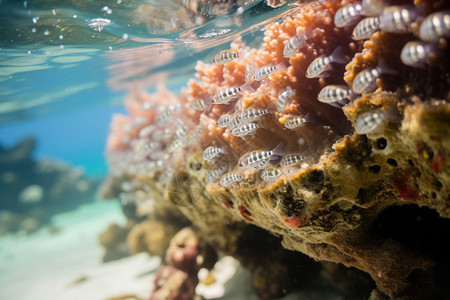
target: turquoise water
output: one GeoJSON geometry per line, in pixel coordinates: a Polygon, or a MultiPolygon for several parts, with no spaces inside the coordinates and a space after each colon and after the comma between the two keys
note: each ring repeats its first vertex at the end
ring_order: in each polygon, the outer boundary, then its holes
{"type": "Polygon", "coordinates": [[[108,172],[104,152],[111,115],[125,111],[122,102],[128,92],[138,89],[152,92],[161,82],[176,92],[195,74],[194,66],[198,60],[210,61],[219,50],[227,49],[234,38],[242,37],[247,44],[257,47],[262,42],[264,24],[275,21],[298,8],[287,5],[275,9],[268,7],[264,1],[248,1],[247,5],[235,5],[214,15],[212,7],[203,7],[199,15],[185,14],[180,1],[141,1],[129,0],[101,1],[30,1],[0,1],[0,199],[0,299],[104,299],[104,286],[120,281],[125,288],[110,295],[135,291],[143,297],[148,297],[151,278],[140,275],[150,273],[156,268],[155,261],[140,257],[125,262],[135,267],[114,266],[123,277],[117,279],[107,277],[115,272],[103,268],[101,263],[103,252],[96,238],[111,222],[123,226],[125,221],[119,201],[106,202],[99,200],[96,193],[100,182],[108,172]],[[27,136],[32,136],[36,144],[25,157],[16,148],[27,136]],[[93,281],[72,289],[72,283],[83,277],[106,277],[104,282],[93,281]],[[125,270],[134,269],[143,274],[128,274],[125,270]]]}
{"type": "MultiPolygon", "coordinates": [[[[157,2],[119,0],[114,2],[108,1],[23,1],[0,1],[0,144],[11,147],[26,135],[35,135],[39,142],[35,153],[36,157],[56,157],[85,167],[87,173],[94,176],[106,174],[107,169],[103,159],[103,150],[111,114],[123,111],[122,101],[127,92],[137,88],[152,91],[157,83],[163,83],[176,91],[195,75],[194,67],[197,60],[209,61],[220,50],[226,49],[234,38],[241,37],[250,45],[258,46],[261,41],[263,24],[275,21],[284,13],[295,7],[286,5],[276,9],[269,8],[263,1],[254,1],[241,12],[234,6],[227,15],[207,18],[200,24],[191,24],[187,21],[181,21],[173,16],[148,13],[149,7],[162,8],[157,2]],[[111,21],[100,30],[91,21],[99,18],[111,21]],[[153,26],[146,23],[159,18],[162,26],[153,26]],[[173,28],[177,21],[182,22],[180,26],[173,28]]],[[[169,13],[177,15],[175,3],[171,5],[169,13]]]]}

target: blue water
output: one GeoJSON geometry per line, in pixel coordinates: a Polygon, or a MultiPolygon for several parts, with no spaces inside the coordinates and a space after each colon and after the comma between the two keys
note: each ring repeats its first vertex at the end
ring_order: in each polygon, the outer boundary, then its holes
{"type": "MultiPolygon", "coordinates": [[[[122,100],[128,91],[136,87],[152,91],[160,81],[176,91],[195,75],[194,67],[197,60],[209,61],[219,50],[229,47],[229,42],[240,36],[249,44],[258,45],[261,41],[263,24],[276,20],[279,14],[293,8],[286,6],[273,10],[261,1],[255,1],[238,14],[234,7],[227,16],[211,17],[202,24],[184,28],[156,27],[137,23],[136,8],[148,2],[142,1],[120,1],[114,2],[79,2],[65,1],[61,2],[43,1],[1,1],[0,6],[0,115],[0,144],[6,147],[12,147],[25,136],[32,135],[38,139],[38,145],[34,154],[36,158],[52,157],[64,160],[74,165],[83,165],[88,175],[101,176],[108,172],[103,155],[111,114],[123,112],[122,100]],[[100,31],[93,27],[92,20],[96,18],[104,18],[112,21],[100,31]]],[[[163,23],[170,17],[155,15],[147,18],[161,18],[163,23]]],[[[149,2],[156,7],[162,7],[158,2],[149,2]]]]}

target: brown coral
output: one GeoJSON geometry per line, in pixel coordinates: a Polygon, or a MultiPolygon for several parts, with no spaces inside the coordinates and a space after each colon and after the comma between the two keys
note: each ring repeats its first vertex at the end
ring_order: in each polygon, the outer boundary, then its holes
{"type": "MultiPolygon", "coordinates": [[[[174,204],[216,248],[235,256],[257,276],[262,276],[257,266],[264,259],[242,250],[242,244],[258,235],[248,228],[250,223],[282,238],[282,247],[304,253],[316,260],[339,263],[369,273],[379,291],[372,294],[383,294],[392,298],[421,299],[433,296],[433,261],[425,253],[378,233],[373,226],[381,222],[380,215],[391,207],[411,204],[428,207],[438,212],[441,218],[449,218],[450,139],[449,134],[450,107],[448,103],[449,85],[449,66],[444,54],[438,66],[431,65],[422,70],[403,65],[399,53],[406,42],[417,38],[417,27],[424,18],[419,18],[412,23],[410,33],[377,32],[366,42],[351,40],[352,25],[336,29],[333,20],[336,11],[350,1],[332,1],[322,5],[304,5],[299,13],[281,23],[270,24],[266,27],[264,42],[260,49],[249,49],[239,40],[232,44],[233,48],[241,50],[242,61],[219,65],[209,65],[200,61],[197,66],[197,80],[191,80],[178,98],[166,91],[151,96],[152,101],[133,96],[127,104],[131,117],[120,119],[112,128],[108,154],[113,172],[121,176],[138,179],[140,185],[149,187],[148,192],[156,202],[174,204]],[[333,84],[353,84],[357,74],[369,68],[376,68],[381,61],[397,72],[375,77],[378,90],[357,95],[343,110],[318,101],[317,96],[323,86],[333,84]],[[260,178],[261,171],[253,168],[243,169],[236,165],[248,151],[272,150],[281,142],[285,152],[306,156],[301,165],[280,168],[284,174],[270,182],[260,178]],[[235,117],[245,109],[270,107],[288,85],[297,91],[286,111],[266,114],[259,120],[257,129],[250,135],[238,137],[229,129],[216,126],[217,119],[227,113],[235,117]],[[200,99],[207,102],[222,88],[241,86],[245,81],[245,67],[243,62],[256,68],[286,64],[288,69],[280,68],[262,81],[248,82],[255,92],[245,90],[240,94],[239,105],[213,105],[201,113],[190,108],[189,104],[200,99]],[[312,80],[304,76],[310,62],[323,54],[328,55],[337,47],[342,47],[343,56],[350,62],[345,66],[334,64],[327,77],[312,80]],[[155,124],[155,114],[142,121],[140,110],[149,102],[173,115],[168,127],[155,124]],[[293,35],[310,33],[305,46],[289,58],[282,58],[283,47],[293,35]],[[208,146],[225,147],[227,156],[213,164],[202,159],[202,152],[208,146]],[[283,126],[287,116],[300,116],[309,115],[307,122],[294,131],[283,126]],[[158,143],[142,160],[136,159],[139,140],[158,143]],[[163,93],[172,103],[185,105],[181,111],[171,111],[171,106],[161,105],[163,93]],[[168,131],[168,138],[152,133],[142,139],[141,131],[151,125],[156,132],[168,131]],[[220,172],[233,174],[226,184],[219,185],[220,172]],[[185,131],[177,131],[181,123],[185,131]]],[[[432,5],[433,1],[423,1],[414,7],[424,15],[447,8],[448,4],[432,5]]],[[[270,245],[268,257],[275,259],[278,250],[270,245]]],[[[273,268],[281,274],[292,274],[290,269],[283,271],[282,264],[273,268]]],[[[448,54],[446,40],[439,43],[440,51],[448,54]]],[[[413,4],[408,1],[395,1],[395,4],[413,4]]],[[[262,278],[271,278],[268,271],[262,278]]],[[[278,293],[268,292],[273,297],[278,293]]]]}

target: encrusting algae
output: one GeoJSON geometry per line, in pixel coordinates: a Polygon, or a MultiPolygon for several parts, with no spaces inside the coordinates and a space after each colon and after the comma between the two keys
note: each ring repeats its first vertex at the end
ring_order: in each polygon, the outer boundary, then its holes
{"type": "Polygon", "coordinates": [[[278,297],[284,288],[295,286],[291,269],[292,253],[279,248],[281,238],[282,247],[305,254],[317,261],[339,263],[368,273],[378,289],[371,294],[403,299],[423,299],[435,296],[433,281],[433,259],[406,245],[377,233],[373,226],[388,207],[411,204],[432,209],[442,218],[450,218],[450,164],[449,45],[450,29],[447,25],[449,2],[428,0],[405,1],[353,1],[321,1],[299,5],[300,11],[285,20],[266,26],[264,41],[260,49],[251,49],[238,39],[231,44],[234,59],[224,64],[197,62],[196,75],[177,96],[160,86],[156,94],[135,93],[124,101],[130,115],[113,117],[107,152],[111,170],[110,181],[120,189],[115,193],[130,200],[137,192],[146,194],[136,206],[146,201],[156,206],[175,205],[192,224],[196,231],[217,250],[238,258],[255,276],[254,285],[262,298],[278,297]],[[267,240],[265,258],[249,245],[258,239],[267,240]],[[315,76],[306,76],[312,62],[320,57],[315,76]],[[290,90],[289,99],[276,100],[284,93],[290,90]],[[304,36],[304,43],[293,43],[292,39],[304,36]],[[436,18],[442,22],[430,22],[428,18],[436,18]],[[280,278],[273,278],[275,268],[280,278]]]}

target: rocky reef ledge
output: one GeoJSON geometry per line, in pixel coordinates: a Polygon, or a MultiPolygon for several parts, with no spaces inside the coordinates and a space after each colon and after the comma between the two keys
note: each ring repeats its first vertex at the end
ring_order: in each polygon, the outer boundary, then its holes
{"type": "MultiPolygon", "coordinates": [[[[130,94],[125,103],[130,115],[115,116],[112,122],[107,154],[111,171],[103,190],[106,196],[118,196],[133,218],[155,219],[161,211],[175,211],[171,217],[179,222],[185,217],[196,233],[219,252],[237,258],[254,276],[253,285],[262,299],[272,299],[303,285],[321,268],[328,271],[333,282],[346,296],[376,299],[427,299],[449,296],[449,291],[442,282],[448,271],[448,247],[443,243],[450,231],[450,129],[449,2],[422,0],[375,1],[319,1],[298,5],[296,12],[282,22],[267,25],[262,48],[250,49],[238,39],[230,46],[239,58],[224,64],[210,64],[198,61],[196,77],[177,96],[161,87],[157,93],[151,95],[141,92],[130,94]],[[320,263],[314,264],[306,255],[320,263]]],[[[158,218],[169,223],[171,218],[158,218]]],[[[148,228],[147,235],[156,234],[148,228]]]]}

